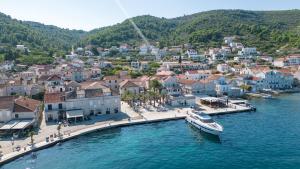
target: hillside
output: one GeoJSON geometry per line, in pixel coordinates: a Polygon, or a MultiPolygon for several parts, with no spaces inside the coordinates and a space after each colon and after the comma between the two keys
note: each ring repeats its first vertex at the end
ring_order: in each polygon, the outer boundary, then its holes
{"type": "MultiPolygon", "coordinates": [[[[142,16],[133,18],[133,20],[149,40],[154,42],[159,41],[166,45],[177,45],[188,42],[201,46],[208,47],[218,46],[221,45],[224,36],[239,35],[244,38],[239,39],[248,46],[256,46],[261,50],[267,52],[274,52],[274,50],[283,46],[288,47],[300,47],[299,35],[300,17],[300,10],[276,11],[256,11],[234,10],[214,10],[216,11],[201,12],[196,14],[170,19],[160,18],[149,16],[142,16]]],[[[124,42],[132,44],[141,43],[141,39],[128,20],[116,25],[100,29],[93,30],[87,37],[84,42],[100,46],[108,47],[112,45],[116,45],[124,42]]]]}
{"type": "MultiPolygon", "coordinates": [[[[80,39],[84,36],[85,32],[83,31],[63,29],[53,26],[44,25],[39,23],[33,22],[21,21],[13,19],[9,16],[0,13],[0,56],[6,59],[13,60],[18,58],[22,58],[23,54],[15,50],[16,45],[24,45],[29,48],[31,52],[29,55],[32,55],[37,58],[43,57],[57,53],[63,53],[71,48],[72,44],[78,43],[80,39]]],[[[47,60],[48,58],[44,59],[47,60]]]]}
{"type": "MultiPolygon", "coordinates": [[[[121,23],[107,27],[93,30],[88,34],[86,39],[83,42],[87,44],[88,43],[95,45],[106,47],[110,47],[115,45],[119,45],[123,43],[127,43],[134,44],[141,42],[141,39],[137,32],[134,28],[129,19],[128,19],[121,23]]],[[[143,16],[133,17],[132,20],[138,27],[144,35],[149,41],[156,41],[170,37],[170,33],[174,31],[177,25],[177,21],[170,20],[163,18],[159,18],[152,16],[147,15],[143,16]]]]}
{"type": "MultiPolygon", "coordinates": [[[[131,18],[147,39],[151,42],[160,42],[160,47],[175,45],[180,45],[184,43],[191,43],[195,46],[200,48],[219,47],[222,43],[225,36],[239,35],[239,40],[247,46],[254,46],[263,52],[272,53],[279,48],[287,51],[293,48],[300,48],[300,10],[272,11],[256,11],[234,10],[215,10],[169,19],[156,17],[147,15],[131,18]]],[[[121,23],[111,26],[95,29],[89,32],[74,30],[62,29],[55,26],[46,25],[34,22],[22,21],[16,20],[4,14],[0,13],[0,60],[6,59],[19,61],[27,64],[46,61],[51,63],[51,59],[45,58],[55,54],[62,55],[69,51],[72,45],[78,46],[93,45],[101,47],[109,47],[126,43],[133,45],[139,45],[143,42],[137,32],[132,25],[129,19],[121,23]],[[31,57],[25,57],[24,54],[15,50],[16,44],[21,44],[29,47],[31,57]]]]}

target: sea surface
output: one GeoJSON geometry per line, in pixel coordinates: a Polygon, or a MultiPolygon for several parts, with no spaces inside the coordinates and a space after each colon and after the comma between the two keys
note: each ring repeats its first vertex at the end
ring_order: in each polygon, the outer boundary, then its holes
{"type": "Polygon", "coordinates": [[[164,122],[113,129],[101,132],[97,132],[82,136],[51,148],[43,150],[37,152],[37,158],[33,159],[31,155],[25,156],[3,166],[4,169],[300,169],[300,94],[290,94],[281,96],[274,99],[259,99],[251,100],[251,103],[259,109],[255,112],[216,116],[212,117],[224,126],[224,131],[219,138],[202,133],[190,126],[183,120],[164,122]]]}

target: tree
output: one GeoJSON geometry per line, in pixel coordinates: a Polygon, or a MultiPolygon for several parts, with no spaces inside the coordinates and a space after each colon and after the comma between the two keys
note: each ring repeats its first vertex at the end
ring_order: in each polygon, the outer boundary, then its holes
{"type": "Polygon", "coordinates": [[[61,137],[61,132],[62,124],[60,122],[57,127],[58,134],[59,140],[61,137]]]}
{"type": "Polygon", "coordinates": [[[243,91],[251,91],[252,89],[252,87],[248,85],[241,85],[241,89],[243,89],[243,91]]]}
{"type": "Polygon", "coordinates": [[[154,80],[150,81],[150,89],[151,89],[155,92],[160,92],[160,91],[162,88],[162,84],[157,80],[154,80]]]}
{"type": "Polygon", "coordinates": [[[31,142],[30,141],[32,147],[34,144],[34,138],[33,137],[35,133],[34,131],[30,131],[28,134],[29,138],[30,136],[31,142]]]}

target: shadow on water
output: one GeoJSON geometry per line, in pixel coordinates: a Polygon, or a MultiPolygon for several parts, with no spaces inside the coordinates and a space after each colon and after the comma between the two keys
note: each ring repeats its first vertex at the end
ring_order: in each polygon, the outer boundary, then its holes
{"type": "Polygon", "coordinates": [[[187,124],[190,132],[191,132],[193,136],[195,136],[198,141],[200,142],[204,142],[204,140],[207,140],[214,143],[221,144],[221,140],[219,136],[210,134],[202,131],[193,126],[189,124],[187,124]]]}
{"type": "Polygon", "coordinates": [[[120,135],[122,130],[122,128],[111,128],[113,129],[108,129],[100,131],[97,131],[90,133],[87,134],[82,136],[83,137],[87,137],[92,138],[97,137],[97,138],[101,137],[103,139],[110,139],[115,138],[115,137],[120,135]]]}

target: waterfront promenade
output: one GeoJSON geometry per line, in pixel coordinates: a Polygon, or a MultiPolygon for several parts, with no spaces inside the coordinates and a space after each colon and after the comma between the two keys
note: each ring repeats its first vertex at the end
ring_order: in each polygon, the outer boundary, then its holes
{"type": "MultiPolygon", "coordinates": [[[[180,108],[166,107],[165,111],[160,111],[156,108],[152,106],[147,106],[147,108],[141,107],[135,112],[126,102],[122,102],[122,113],[95,117],[91,120],[81,122],[77,124],[64,127],[62,125],[61,131],[62,137],[55,137],[51,139],[47,142],[46,137],[57,134],[57,124],[46,124],[44,118],[43,120],[38,134],[34,136],[34,146],[30,145],[30,137],[22,140],[15,140],[13,146],[10,140],[1,140],[1,143],[3,155],[0,161],[0,165],[9,162],[26,154],[55,145],[60,142],[63,142],[78,136],[81,135],[100,130],[110,129],[110,128],[126,126],[141,124],[164,121],[172,120],[183,119],[187,116],[188,112],[194,111],[192,108],[180,108]],[[13,151],[17,146],[21,149],[18,151],[13,151]]],[[[241,112],[250,110],[249,108],[237,105],[233,105],[227,108],[211,108],[207,106],[201,105],[200,107],[201,111],[211,115],[223,114],[241,112]]]]}
{"type": "Polygon", "coordinates": [[[187,112],[191,110],[190,108],[178,108],[170,110],[163,112],[159,112],[154,110],[150,112],[144,110],[140,113],[134,112],[126,103],[122,103],[122,111],[123,113],[111,115],[107,117],[103,118],[97,118],[90,121],[79,123],[73,126],[63,127],[61,128],[62,138],[57,137],[50,140],[46,143],[46,137],[49,137],[50,134],[57,133],[57,125],[47,126],[41,126],[42,130],[39,134],[34,136],[35,143],[34,146],[29,145],[30,138],[22,140],[16,140],[13,147],[9,141],[1,141],[3,155],[0,161],[0,165],[4,164],[31,152],[46,148],[55,145],[60,142],[66,141],[80,135],[85,134],[96,131],[101,130],[117,127],[127,126],[141,124],[170,120],[183,119],[187,116],[187,112]],[[19,146],[22,148],[18,151],[12,151],[15,146],[19,146]]]}

